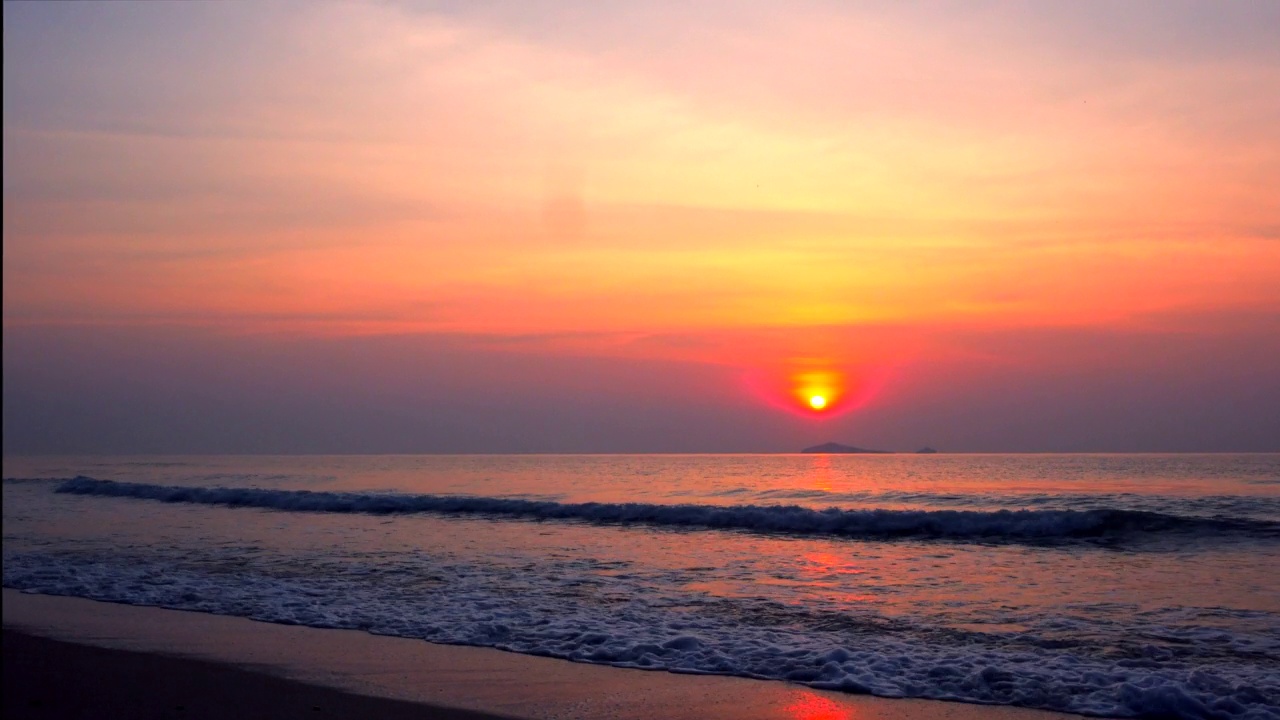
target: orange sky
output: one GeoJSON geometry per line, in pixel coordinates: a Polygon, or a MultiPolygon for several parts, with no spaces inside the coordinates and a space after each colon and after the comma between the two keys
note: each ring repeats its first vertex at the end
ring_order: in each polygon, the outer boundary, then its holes
{"type": "Polygon", "coordinates": [[[1222,317],[1256,334],[1280,312],[1280,55],[1267,35],[1280,13],[1267,4],[990,4],[966,6],[815,2],[770,4],[369,4],[5,6],[4,328],[178,326],[239,337],[264,333],[333,338],[410,334],[465,336],[478,347],[521,346],[520,352],[699,363],[778,378],[813,368],[898,377],[890,386],[910,387],[910,366],[974,355],[957,335],[1053,330],[1144,333],[1222,317]]]}

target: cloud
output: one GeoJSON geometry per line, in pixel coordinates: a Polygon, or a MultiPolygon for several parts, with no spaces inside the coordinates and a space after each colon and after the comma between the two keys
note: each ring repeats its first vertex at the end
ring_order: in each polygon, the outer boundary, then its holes
{"type": "MultiPolygon", "coordinates": [[[[1275,373],[1249,353],[1280,303],[1275,227],[1280,226],[1277,61],[1269,5],[1216,4],[794,4],[694,4],[54,4],[5,7],[4,338],[54,337],[62,354],[90,364],[88,348],[106,347],[127,368],[124,338],[210,336],[208,352],[232,363],[315,367],[317,389],[368,415],[445,428],[448,422],[394,402],[394,394],[457,375],[470,394],[433,396],[469,431],[444,437],[483,448],[485,417],[466,403],[509,408],[511,448],[545,447],[534,420],[559,407],[621,448],[630,440],[584,393],[618,402],[646,421],[643,447],[693,447],[659,425],[661,396],[675,417],[697,417],[722,449],[804,434],[784,421],[724,419],[750,402],[733,377],[813,358],[853,368],[893,368],[903,404],[868,407],[893,445],[926,426],[926,396],[993,413],[987,430],[940,435],[959,447],[990,447],[1007,430],[1029,449],[1062,431],[1072,447],[1101,446],[1072,423],[1116,430],[1090,402],[1119,395],[1139,366],[1181,357],[1173,376],[1134,381],[1133,414],[1184,407],[1158,393],[1180,385],[1198,388],[1186,405],[1220,421],[1220,405],[1190,371],[1198,366],[1246,409],[1254,400],[1194,350],[1194,338],[1226,348],[1230,368],[1272,381],[1275,373]],[[1025,397],[1048,398],[1064,387],[1080,392],[1073,414],[1027,435],[1017,428],[1034,409],[997,400],[1002,371],[1025,397]],[[306,352],[376,356],[361,381],[377,385],[377,362],[396,390],[369,406],[333,365],[307,359],[306,352]],[[417,358],[442,358],[438,375],[421,375],[395,357],[395,345],[417,358]],[[591,384],[574,373],[598,374],[637,394],[591,384]],[[504,373],[541,386],[526,395],[504,373]],[[276,333],[295,345],[254,345],[276,333]]],[[[52,379],[22,401],[32,411],[69,402],[52,379]]],[[[310,447],[339,423],[277,435],[281,447],[310,447]]],[[[194,345],[165,340],[148,363],[188,362],[194,345]]],[[[180,396],[205,405],[200,376],[172,372],[180,396]]],[[[1130,446],[1197,445],[1169,427],[1130,446]]],[[[300,386],[282,406],[320,416],[300,386]]],[[[141,380],[107,374],[121,403],[141,380]]],[[[204,424],[188,436],[213,442],[217,432],[204,424]]],[[[272,384],[245,369],[246,388],[272,384]]],[[[384,446],[352,434],[350,446],[384,446]]]]}

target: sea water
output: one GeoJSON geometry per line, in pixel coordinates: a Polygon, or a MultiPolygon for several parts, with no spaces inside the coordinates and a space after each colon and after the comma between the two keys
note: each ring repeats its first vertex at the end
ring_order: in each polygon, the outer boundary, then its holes
{"type": "Polygon", "coordinates": [[[1118,717],[1280,718],[1280,455],[937,455],[686,455],[9,458],[4,461],[4,586],[23,590],[486,647],[616,666],[782,680],[855,693],[1025,706],[1118,717]]]}

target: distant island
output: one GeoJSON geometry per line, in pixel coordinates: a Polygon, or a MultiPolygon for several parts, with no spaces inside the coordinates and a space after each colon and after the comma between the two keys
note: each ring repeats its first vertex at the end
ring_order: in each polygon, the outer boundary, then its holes
{"type": "Polygon", "coordinates": [[[826,443],[806,448],[801,451],[802,453],[825,454],[888,454],[893,451],[866,449],[833,442],[826,443]]]}
{"type": "MultiPolygon", "coordinates": [[[[892,454],[896,451],[891,451],[861,448],[834,442],[830,442],[802,449],[801,453],[818,454],[892,454]]],[[[927,446],[915,451],[918,454],[936,454],[938,450],[927,446]]]]}

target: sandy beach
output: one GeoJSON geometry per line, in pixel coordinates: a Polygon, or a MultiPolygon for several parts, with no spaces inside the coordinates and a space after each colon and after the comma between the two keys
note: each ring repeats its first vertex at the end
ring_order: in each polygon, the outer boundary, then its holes
{"type": "Polygon", "coordinates": [[[819,691],[791,684],[726,677],[650,672],[576,663],[473,647],[447,646],[349,631],[266,624],[239,618],[20,593],[6,588],[3,595],[5,716],[36,718],[136,717],[141,718],[375,717],[390,718],[636,718],[779,720],[976,720],[981,719],[1048,720],[1073,716],[1043,711],[918,700],[897,700],[819,691]]]}
{"type": "Polygon", "coordinates": [[[181,718],[189,720],[302,718],[333,717],[400,719],[481,720],[501,717],[490,714],[362,695],[290,680],[221,663],[57,641],[7,629],[3,635],[4,689],[3,714],[10,718],[181,718]]]}

